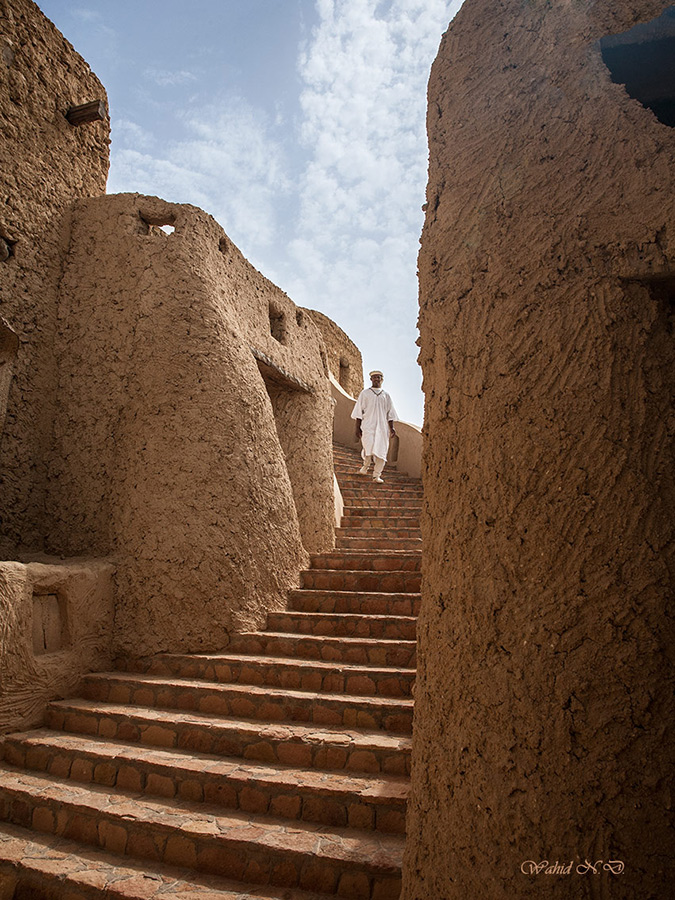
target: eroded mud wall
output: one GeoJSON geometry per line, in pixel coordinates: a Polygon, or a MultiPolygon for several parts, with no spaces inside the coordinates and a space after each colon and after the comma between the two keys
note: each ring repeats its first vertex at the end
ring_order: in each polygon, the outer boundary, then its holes
{"type": "Polygon", "coordinates": [[[76,690],[83,673],[110,667],[113,624],[113,567],[104,561],[80,559],[59,560],[42,557],[29,563],[0,562],[0,734],[42,724],[47,703],[56,697],[68,696],[76,690]]]}
{"type": "Polygon", "coordinates": [[[675,132],[610,80],[596,41],[659,14],[667,4],[648,0],[584,3],[467,0],[442,42],[429,86],[430,179],[421,254],[421,357],[426,395],[424,573],[414,737],[413,772],[403,896],[407,900],[478,897],[664,897],[670,893],[667,783],[668,731],[673,719],[666,648],[672,638],[666,606],[673,594],[673,352],[675,132]],[[573,863],[568,875],[521,874],[525,860],[573,863]],[[583,861],[601,862],[598,875],[576,873],[583,861]],[[609,859],[625,864],[621,876],[602,868],[609,859]]]}
{"type": "Polygon", "coordinates": [[[54,412],[56,376],[53,346],[56,316],[56,294],[67,237],[68,206],[72,199],[104,193],[108,167],[108,121],[72,126],[64,117],[71,106],[107,98],[103,88],[86,63],[32,2],[25,0],[0,0],[0,187],[0,315],[5,321],[2,342],[8,349],[0,361],[0,378],[4,386],[1,413],[5,413],[0,440],[0,487],[2,510],[0,529],[0,556],[12,558],[19,550],[39,550],[43,548],[46,459],[54,412]]]}
{"type": "Polygon", "coordinates": [[[305,310],[320,330],[326,347],[327,363],[332,374],[346,392],[356,398],[363,388],[363,365],[360,351],[343,330],[330,318],[316,310],[305,310]]]}
{"type": "Polygon", "coordinates": [[[141,655],[161,650],[223,647],[230,631],[261,624],[268,609],[279,608],[307,557],[287,465],[277,432],[272,405],[253,350],[271,361],[279,378],[295,378],[309,399],[298,424],[308,439],[294,449],[312,492],[300,498],[312,509],[300,507],[300,518],[311,525],[305,541],[315,550],[333,545],[332,501],[331,402],[320,352],[324,345],[312,323],[302,318],[289,298],[252,268],[207,213],[129,194],[80,202],[73,210],[72,242],[62,282],[58,341],[59,401],[47,507],[50,551],[67,555],[84,553],[111,556],[117,564],[116,642],[118,652],[141,655]],[[160,231],[160,224],[175,226],[173,235],[160,231]]]}

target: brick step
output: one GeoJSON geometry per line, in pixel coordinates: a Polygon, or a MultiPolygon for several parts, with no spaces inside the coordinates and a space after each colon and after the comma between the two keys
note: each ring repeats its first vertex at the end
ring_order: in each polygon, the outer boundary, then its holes
{"type": "Polygon", "coordinates": [[[420,593],[354,592],[350,591],[310,590],[297,589],[289,591],[289,609],[310,612],[362,613],[369,615],[392,615],[415,616],[419,615],[420,593]]]}
{"type": "MultiPolygon", "coordinates": [[[[365,481],[372,478],[373,469],[372,464],[369,468],[368,474],[364,475],[360,474],[361,463],[360,459],[353,462],[345,462],[334,459],[334,470],[339,482],[340,478],[353,479],[361,479],[365,481]]],[[[391,465],[385,465],[382,477],[387,479],[395,484],[409,484],[418,485],[422,483],[419,480],[397,471],[395,467],[391,465]]]]}
{"type": "Polygon", "coordinates": [[[383,475],[383,482],[377,483],[372,478],[363,476],[352,479],[345,476],[338,477],[338,484],[343,497],[348,500],[356,500],[356,505],[369,505],[371,499],[388,499],[396,503],[408,499],[421,499],[424,494],[415,486],[407,485],[403,483],[395,483],[383,475]]]}
{"type": "Polygon", "coordinates": [[[387,571],[382,572],[324,569],[311,569],[301,572],[300,579],[302,588],[343,591],[413,592],[419,593],[421,584],[421,572],[387,571]]]}
{"type": "Polygon", "coordinates": [[[289,632],[301,634],[340,636],[416,640],[416,617],[338,613],[286,611],[268,614],[267,628],[276,632],[289,632]]]}
{"type": "Polygon", "coordinates": [[[165,799],[161,801],[118,791],[114,796],[105,788],[49,778],[0,766],[0,816],[13,824],[56,835],[128,856],[154,860],[170,865],[196,867],[200,872],[219,875],[256,884],[317,890],[342,897],[373,898],[398,894],[404,840],[400,837],[343,829],[332,829],[307,823],[281,823],[273,819],[217,809],[183,801],[165,799]]]}
{"type": "Polygon", "coordinates": [[[5,761],[13,766],[44,772],[83,783],[89,783],[161,797],[208,803],[234,810],[338,826],[377,830],[390,833],[404,833],[406,800],[409,792],[409,779],[398,776],[355,775],[287,767],[280,768],[199,754],[130,745],[114,741],[41,730],[5,737],[2,747],[5,761]]]}
{"type": "Polygon", "coordinates": [[[53,729],[164,748],[175,748],[268,763],[365,773],[409,774],[411,741],[409,736],[357,729],[323,729],[298,723],[262,723],[249,720],[228,719],[199,713],[135,707],[123,704],[97,703],[82,699],[52,702],[47,709],[47,725],[53,729]]]}
{"type": "Polygon", "coordinates": [[[421,540],[421,533],[419,528],[401,528],[382,530],[378,530],[370,528],[351,527],[341,528],[336,530],[336,534],[348,538],[363,538],[373,541],[396,539],[410,539],[421,540]]]}
{"type": "Polygon", "coordinates": [[[376,516],[393,517],[412,515],[418,517],[421,509],[421,501],[417,500],[400,501],[387,500],[383,501],[373,499],[368,505],[360,506],[356,503],[345,505],[345,514],[351,517],[360,515],[371,517],[376,516]]]}
{"type": "Polygon", "coordinates": [[[114,900],[250,900],[329,900],[328,895],[286,888],[258,887],[211,875],[205,876],[180,868],[146,860],[141,862],[82,845],[53,835],[39,834],[4,822],[0,827],[0,897],[21,900],[114,900]]]}
{"type": "Polygon", "coordinates": [[[258,654],[380,666],[410,668],[415,666],[416,650],[416,642],[412,641],[342,637],[294,635],[286,633],[260,632],[252,632],[234,636],[229,647],[234,652],[248,654],[258,654]]]}
{"type": "Polygon", "coordinates": [[[134,671],[157,675],[172,675],[228,683],[233,682],[309,691],[346,692],[356,695],[375,695],[391,697],[410,696],[416,670],[352,665],[338,665],[334,663],[290,658],[219,653],[215,654],[164,654],[147,659],[130,662],[126,671],[134,671]]]}
{"type": "Polygon", "coordinates": [[[121,703],[168,709],[194,710],[198,712],[276,722],[285,721],[310,723],[321,726],[358,727],[410,734],[412,727],[412,701],[407,699],[370,696],[351,697],[347,695],[300,691],[237,683],[225,684],[144,674],[111,672],[86,675],[81,681],[81,690],[84,698],[101,702],[121,703]]]}
{"type": "Polygon", "coordinates": [[[354,527],[359,528],[365,528],[381,530],[405,528],[419,528],[420,522],[419,517],[415,516],[352,516],[346,513],[342,516],[341,527],[346,528],[354,527]]]}
{"type": "Polygon", "coordinates": [[[367,552],[336,550],[310,556],[310,569],[336,569],[379,571],[421,571],[421,549],[417,552],[391,552],[375,550],[367,552]]]}
{"type": "Polygon", "coordinates": [[[371,479],[361,477],[350,479],[344,476],[338,480],[342,495],[347,498],[363,496],[377,500],[399,497],[403,499],[423,499],[424,494],[422,484],[412,483],[402,483],[395,485],[391,483],[373,484],[371,479]]]}
{"type": "Polygon", "coordinates": [[[391,538],[373,534],[372,531],[366,538],[352,537],[346,537],[342,535],[341,530],[336,530],[336,549],[366,550],[370,549],[377,550],[417,550],[421,553],[421,538],[391,538]]]}

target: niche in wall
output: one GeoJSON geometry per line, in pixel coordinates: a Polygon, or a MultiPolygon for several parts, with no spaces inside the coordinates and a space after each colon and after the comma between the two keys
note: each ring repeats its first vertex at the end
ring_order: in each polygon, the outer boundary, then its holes
{"type": "Polygon", "coordinates": [[[17,334],[12,330],[4,319],[0,319],[0,434],[3,430],[7,409],[8,399],[14,364],[17,355],[19,343],[17,334]]]}
{"type": "Polygon", "coordinates": [[[60,651],[69,647],[70,643],[67,616],[67,602],[65,597],[60,594],[52,593],[33,593],[32,621],[33,649],[36,656],[60,651]]]}

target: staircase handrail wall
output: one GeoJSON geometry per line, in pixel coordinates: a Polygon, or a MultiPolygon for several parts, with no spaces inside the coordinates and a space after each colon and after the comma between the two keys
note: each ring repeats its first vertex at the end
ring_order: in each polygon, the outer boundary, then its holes
{"type": "MultiPolygon", "coordinates": [[[[390,445],[390,462],[396,465],[396,470],[411,477],[421,478],[422,438],[421,429],[413,424],[402,422],[397,422],[396,427],[398,438],[398,453],[394,445],[390,445]]],[[[332,395],[335,405],[333,435],[336,442],[343,445],[357,449],[360,445],[355,436],[355,423],[351,416],[356,399],[348,394],[337,381],[332,374],[329,374],[332,395]]]]}

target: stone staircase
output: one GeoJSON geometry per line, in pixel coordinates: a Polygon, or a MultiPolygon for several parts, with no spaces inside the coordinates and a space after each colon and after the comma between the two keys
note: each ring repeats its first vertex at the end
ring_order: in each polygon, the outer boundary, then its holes
{"type": "Polygon", "coordinates": [[[265,631],[238,635],[223,653],[163,655],[83,678],[80,697],[49,704],[46,727],[4,738],[0,768],[0,900],[89,900],[95,898],[214,900],[327,900],[332,897],[395,900],[399,897],[409,771],[415,670],[415,624],[419,603],[421,547],[419,529],[421,484],[387,469],[382,486],[356,474],[361,460],[355,451],[335,446],[335,466],[346,507],[335,551],[315,556],[301,578],[301,588],[290,592],[288,611],[270,614],[265,631]]]}

